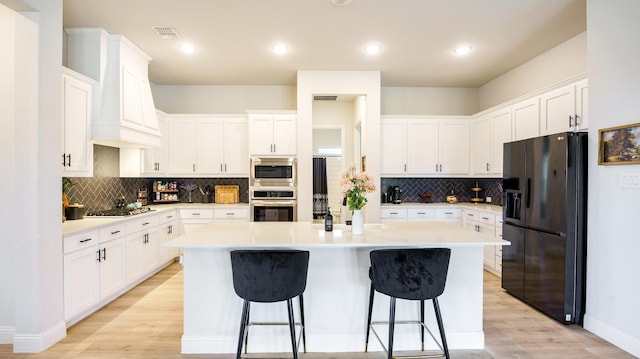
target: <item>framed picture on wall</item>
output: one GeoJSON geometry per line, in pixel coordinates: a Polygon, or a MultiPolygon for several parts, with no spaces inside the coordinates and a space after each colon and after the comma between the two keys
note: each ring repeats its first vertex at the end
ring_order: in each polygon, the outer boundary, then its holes
{"type": "Polygon", "coordinates": [[[598,165],[615,165],[640,164],[640,123],[633,124],[615,127],[600,129],[598,139],[598,165]]]}

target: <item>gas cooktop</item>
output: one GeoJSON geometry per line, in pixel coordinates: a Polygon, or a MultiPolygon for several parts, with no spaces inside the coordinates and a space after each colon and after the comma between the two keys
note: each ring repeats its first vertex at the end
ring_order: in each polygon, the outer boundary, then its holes
{"type": "Polygon", "coordinates": [[[131,216],[145,213],[155,211],[147,207],[142,207],[134,209],[120,208],[114,208],[103,210],[88,211],[84,216],[93,217],[118,217],[131,216]]]}

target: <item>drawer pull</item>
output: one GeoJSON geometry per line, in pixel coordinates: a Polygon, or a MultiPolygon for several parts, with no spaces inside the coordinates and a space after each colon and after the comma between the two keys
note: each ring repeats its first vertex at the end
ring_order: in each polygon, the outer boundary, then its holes
{"type": "Polygon", "coordinates": [[[120,230],[115,230],[117,231],[113,231],[112,230],[111,235],[114,235],[120,233],[120,230]]]}
{"type": "Polygon", "coordinates": [[[396,212],[390,212],[390,215],[398,215],[398,213],[396,212]]]}
{"type": "Polygon", "coordinates": [[[445,212],[446,215],[453,215],[453,212],[445,212]]]}
{"type": "Polygon", "coordinates": [[[226,213],[227,216],[231,216],[235,215],[235,213],[226,213]]]}
{"type": "Polygon", "coordinates": [[[426,215],[426,212],[417,212],[418,215],[426,215]]]}
{"type": "Polygon", "coordinates": [[[198,216],[201,214],[199,213],[192,213],[192,216],[198,216]]]}
{"type": "Polygon", "coordinates": [[[489,218],[487,217],[482,217],[483,220],[489,220],[489,218]]]}
{"type": "Polygon", "coordinates": [[[149,223],[151,222],[146,222],[141,225],[145,226],[151,224],[149,223]]]}
{"type": "Polygon", "coordinates": [[[92,240],[92,238],[86,238],[88,239],[81,240],[78,242],[83,243],[88,242],[92,240]]]}
{"type": "Polygon", "coordinates": [[[168,215],[166,218],[168,219],[173,218],[173,215],[168,215]]]}

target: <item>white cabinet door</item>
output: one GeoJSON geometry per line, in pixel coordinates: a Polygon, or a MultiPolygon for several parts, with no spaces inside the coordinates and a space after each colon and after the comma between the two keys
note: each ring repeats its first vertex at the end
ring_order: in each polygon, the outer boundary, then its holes
{"type": "Polygon", "coordinates": [[[141,257],[143,275],[150,273],[158,266],[159,260],[159,229],[156,227],[151,229],[146,233],[147,237],[142,250],[142,259],[141,257]]]}
{"type": "Polygon", "coordinates": [[[146,75],[139,75],[139,91],[141,111],[141,116],[142,124],[144,128],[149,130],[156,131],[160,129],[157,115],[149,81],[146,75]]]}
{"type": "Polygon", "coordinates": [[[512,126],[511,109],[508,108],[498,113],[492,118],[491,125],[491,160],[488,173],[502,176],[503,170],[503,155],[504,143],[510,142],[512,139],[512,126]]]}
{"type": "Polygon", "coordinates": [[[381,173],[387,175],[402,174],[406,173],[406,128],[406,122],[402,120],[384,120],[381,125],[381,173]]]}
{"type": "Polygon", "coordinates": [[[540,97],[541,101],[541,131],[543,135],[569,131],[572,127],[573,119],[576,115],[575,106],[575,85],[569,85],[564,87],[554,90],[544,94],[540,97]]]}
{"type": "Polygon", "coordinates": [[[157,148],[154,147],[150,148],[146,148],[142,150],[143,175],[154,176],[163,175],[169,171],[168,164],[169,133],[169,128],[167,121],[162,114],[157,114],[158,118],[158,123],[160,131],[162,137],[161,142],[161,147],[157,148]]]}
{"type": "Polygon", "coordinates": [[[102,243],[101,242],[100,249],[100,298],[103,299],[113,296],[123,289],[125,285],[125,262],[124,238],[120,238],[102,243]]]}
{"type": "Polygon", "coordinates": [[[187,118],[172,118],[169,125],[171,134],[170,139],[169,153],[170,163],[170,173],[174,175],[182,174],[191,175],[195,172],[196,154],[196,129],[194,120],[187,118]]]}
{"type": "Polygon", "coordinates": [[[430,174],[435,173],[438,160],[438,147],[439,143],[438,134],[438,121],[434,120],[408,120],[406,127],[406,172],[409,174],[430,174]]]}
{"type": "Polygon", "coordinates": [[[297,154],[297,135],[296,116],[285,114],[254,114],[249,116],[249,120],[250,156],[266,155],[267,156],[280,155],[285,156],[297,154]]]}
{"type": "Polygon", "coordinates": [[[536,98],[525,100],[512,106],[513,118],[513,140],[515,141],[540,136],[540,100],[537,96],[536,98]]]}
{"type": "Polygon", "coordinates": [[[576,100],[577,122],[577,129],[582,130],[588,129],[589,125],[588,97],[588,81],[586,78],[585,80],[579,81],[576,85],[576,100]]]}
{"type": "Polygon", "coordinates": [[[492,159],[491,148],[492,148],[491,143],[491,119],[489,115],[475,120],[472,124],[472,131],[473,135],[471,139],[472,143],[472,156],[473,160],[472,165],[473,174],[485,174],[489,173],[492,159]]]}
{"type": "Polygon", "coordinates": [[[133,283],[143,276],[142,257],[146,239],[146,232],[141,232],[143,231],[127,235],[126,240],[126,260],[125,281],[127,285],[133,283]]]}
{"type": "Polygon", "coordinates": [[[441,174],[454,174],[458,175],[469,174],[470,165],[469,154],[470,145],[469,124],[467,121],[441,120],[439,124],[439,169],[441,174]]]}
{"type": "Polygon", "coordinates": [[[225,173],[227,175],[248,176],[249,172],[248,127],[247,119],[230,119],[225,121],[224,155],[225,173]]]}
{"type": "Polygon", "coordinates": [[[177,256],[177,252],[176,248],[172,248],[164,247],[165,243],[175,238],[179,234],[178,230],[177,221],[174,219],[170,221],[162,224],[159,233],[159,263],[162,264],[177,256]]]}
{"type": "Polygon", "coordinates": [[[274,154],[286,156],[289,155],[296,155],[297,151],[297,129],[295,116],[291,115],[275,115],[273,119],[273,132],[274,154]]]}
{"type": "Polygon", "coordinates": [[[62,78],[63,82],[63,137],[62,142],[63,146],[62,151],[63,176],[90,177],[93,175],[93,146],[91,138],[92,84],[73,77],[65,73],[62,78]]]}
{"type": "Polygon", "coordinates": [[[196,164],[195,171],[199,174],[204,174],[217,175],[223,173],[224,160],[223,156],[224,146],[224,125],[222,120],[218,119],[198,119],[196,127],[196,164]]]}
{"type": "Polygon", "coordinates": [[[99,275],[98,246],[96,240],[96,245],[73,252],[64,256],[64,275],[65,319],[70,319],[95,305],[99,302],[99,275]]]}

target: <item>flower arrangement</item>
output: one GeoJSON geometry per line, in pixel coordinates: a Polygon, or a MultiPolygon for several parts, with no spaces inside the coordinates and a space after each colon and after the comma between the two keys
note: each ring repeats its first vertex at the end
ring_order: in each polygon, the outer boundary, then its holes
{"type": "Polygon", "coordinates": [[[347,198],[347,205],[350,210],[361,210],[366,205],[367,201],[366,194],[375,191],[376,187],[371,176],[366,171],[359,174],[356,173],[356,168],[354,164],[350,164],[341,175],[340,186],[341,184],[342,192],[347,198]]]}

